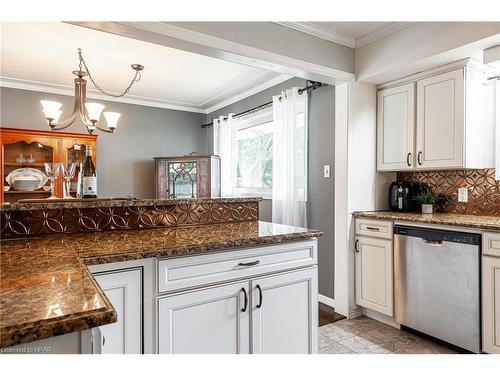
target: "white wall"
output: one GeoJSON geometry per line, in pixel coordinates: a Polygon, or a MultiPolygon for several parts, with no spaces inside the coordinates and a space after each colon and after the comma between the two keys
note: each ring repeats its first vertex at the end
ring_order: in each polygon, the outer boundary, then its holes
{"type": "Polygon", "coordinates": [[[387,192],[388,184],[396,178],[394,173],[376,173],[376,87],[370,84],[355,82],[336,86],[336,106],[335,158],[336,162],[335,177],[336,182],[335,189],[335,307],[338,313],[350,317],[358,313],[354,297],[354,257],[353,248],[354,240],[353,211],[366,211],[382,209],[387,209],[387,192]]]}
{"type": "Polygon", "coordinates": [[[482,49],[488,46],[500,44],[500,22],[427,22],[423,23],[416,23],[400,31],[355,50],[355,71],[357,80],[370,83],[378,84],[468,57],[482,58],[482,49]]]}

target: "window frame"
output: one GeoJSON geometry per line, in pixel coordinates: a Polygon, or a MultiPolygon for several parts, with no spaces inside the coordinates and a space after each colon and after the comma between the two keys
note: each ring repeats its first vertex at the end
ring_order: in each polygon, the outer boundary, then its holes
{"type": "MultiPolygon", "coordinates": [[[[273,110],[271,105],[269,107],[247,115],[239,119],[233,131],[233,155],[238,155],[237,142],[237,132],[271,122],[273,122],[273,110]]],[[[261,196],[265,199],[272,199],[272,188],[261,188],[255,187],[251,188],[247,187],[236,187],[236,179],[234,179],[233,186],[233,191],[235,196],[261,196]]],[[[238,160],[236,157],[236,166],[238,160]]]]}

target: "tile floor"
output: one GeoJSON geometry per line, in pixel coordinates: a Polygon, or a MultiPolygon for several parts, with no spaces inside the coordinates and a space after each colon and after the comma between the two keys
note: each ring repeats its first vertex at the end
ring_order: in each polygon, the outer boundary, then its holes
{"type": "Polygon", "coordinates": [[[319,327],[319,353],[322,354],[451,354],[455,351],[406,332],[397,329],[364,316],[356,318],[349,320],[342,320],[319,327]]]}

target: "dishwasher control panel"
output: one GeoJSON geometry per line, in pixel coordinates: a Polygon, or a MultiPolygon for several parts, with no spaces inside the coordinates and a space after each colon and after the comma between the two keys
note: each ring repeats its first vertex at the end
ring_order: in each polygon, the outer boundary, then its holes
{"type": "Polygon", "coordinates": [[[435,241],[451,242],[472,245],[481,245],[481,237],[479,234],[459,232],[427,228],[419,228],[415,227],[403,226],[396,225],[394,229],[395,234],[403,235],[413,237],[418,237],[422,238],[426,240],[435,241]]]}

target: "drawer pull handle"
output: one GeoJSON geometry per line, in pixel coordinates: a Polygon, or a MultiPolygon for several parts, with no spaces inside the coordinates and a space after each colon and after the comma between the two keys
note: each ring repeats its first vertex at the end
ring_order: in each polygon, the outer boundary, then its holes
{"type": "Polygon", "coordinates": [[[256,288],[259,292],[259,302],[256,306],[257,308],[261,308],[263,300],[263,295],[262,290],[260,286],[260,284],[259,286],[257,283],[256,288]]]}
{"type": "Polygon", "coordinates": [[[411,167],[411,163],[410,159],[412,154],[410,153],[408,153],[407,156],[407,164],[410,168],[411,167]]]}
{"type": "Polygon", "coordinates": [[[376,227],[367,226],[366,229],[369,230],[380,231],[380,228],[376,227]]]}
{"type": "Polygon", "coordinates": [[[358,238],[355,242],[355,250],[358,254],[359,252],[359,240],[358,238]]]}
{"type": "Polygon", "coordinates": [[[417,160],[419,165],[422,165],[422,161],[421,159],[422,155],[422,151],[419,151],[417,156],[417,160]]]}
{"type": "Polygon", "coordinates": [[[241,310],[241,312],[245,312],[247,308],[248,302],[248,297],[245,289],[243,288],[241,288],[241,292],[245,293],[244,294],[244,306],[241,310]]]}
{"type": "Polygon", "coordinates": [[[244,263],[238,263],[238,266],[243,266],[247,267],[254,266],[260,264],[260,262],[261,261],[257,260],[256,261],[244,263]]]}

